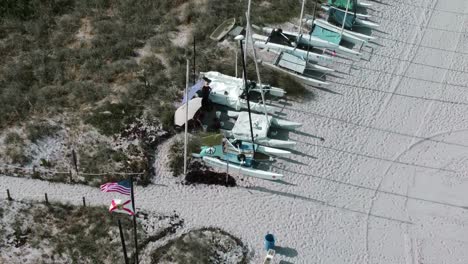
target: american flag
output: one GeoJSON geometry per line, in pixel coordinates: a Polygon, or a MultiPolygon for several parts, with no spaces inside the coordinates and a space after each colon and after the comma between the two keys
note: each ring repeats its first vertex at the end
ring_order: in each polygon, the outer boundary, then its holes
{"type": "Polygon", "coordinates": [[[124,180],[124,181],[108,183],[106,183],[100,186],[101,191],[104,192],[117,192],[125,195],[129,195],[131,194],[130,181],[128,180],[124,180]]]}

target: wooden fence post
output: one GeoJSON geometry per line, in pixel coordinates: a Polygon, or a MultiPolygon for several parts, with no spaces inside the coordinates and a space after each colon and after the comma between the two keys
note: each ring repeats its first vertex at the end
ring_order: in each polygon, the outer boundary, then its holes
{"type": "Polygon", "coordinates": [[[70,183],[73,183],[72,173],[70,169],[69,172],[70,183]]]}
{"type": "Polygon", "coordinates": [[[72,159],[74,167],[76,172],[78,172],[77,159],[76,153],[74,149],[72,149],[72,159]]]}
{"type": "Polygon", "coordinates": [[[48,204],[49,204],[47,193],[45,193],[45,203],[48,204]]]}
{"type": "Polygon", "coordinates": [[[83,207],[86,207],[86,204],[85,197],[82,197],[83,203],[83,207]]]}
{"type": "Polygon", "coordinates": [[[9,201],[10,201],[14,200],[11,198],[9,189],[7,189],[7,196],[9,201]]]}

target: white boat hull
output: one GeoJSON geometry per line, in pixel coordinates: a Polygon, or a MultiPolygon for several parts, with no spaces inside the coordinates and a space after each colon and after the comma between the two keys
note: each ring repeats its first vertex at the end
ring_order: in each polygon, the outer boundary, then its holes
{"type": "MultiPolygon", "coordinates": [[[[293,32],[283,31],[283,34],[291,36],[296,36],[300,44],[311,46],[316,48],[327,49],[332,50],[338,53],[345,55],[356,56],[362,55],[358,52],[335,43],[333,43],[315,36],[309,35],[298,34],[293,32]]],[[[263,27],[261,31],[267,34],[271,34],[274,29],[267,27],[263,27]]]]}
{"type": "Polygon", "coordinates": [[[268,37],[256,34],[254,34],[253,37],[255,40],[254,45],[259,48],[266,49],[270,49],[277,50],[289,53],[299,57],[306,58],[309,62],[322,63],[326,64],[332,62],[332,57],[326,55],[320,54],[313,52],[308,52],[304,50],[300,49],[296,49],[296,48],[278,44],[269,42],[265,43],[268,37]]]}
{"type": "MultiPolygon", "coordinates": [[[[212,102],[217,104],[224,105],[231,108],[237,110],[235,111],[246,110],[248,109],[247,103],[247,100],[238,98],[240,99],[235,100],[223,94],[219,94],[214,92],[212,92],[209,97],[212,102]]],[[[264,106],[262,103],[258,103],[250,102],[250,109],[255,112],[265,112],[265,108],[268,113],[275,113],[277,109],[277,108],[273,106],[267,105],[264,106]]]]}
{"type": "MultiPolygon", "coordinates": [[[[239,111],[243,109],[248,109],[247,103],[246,99],[241,98],[243,91],[244,84],[243,79],[234,77],[217,72],[211,71],[209,72],[202,72],[201,74],[211,80],[213,82],[211,84],[212,90],[209,96],[210,100],[214,103],[227,106],[236,110],[239,111]]],[[[276,107],[269,105],[265,105],[265,106],[261,103],[250,102],[250,107],[252,111],[259,112],[264,112],[265,110],[270,113],[274,113],[277,109],[276,107]]],[[[275,93],[276,95],[280,95],[286,93],[282,89],[274,87],[270,90],[268,85],[262,85],[271,93],[275,93]]],[[[261,92],[257,87],[256,91],[261,92]]]]}
{"type": "Polygon", "coordinates": [[[270,172],[242,166],[230,163],[229,164],[225,161],[215,158],[206,156],[202,158],[206,165],[221,170],[226,171],[233,171],[245,176],[253,177],[268,180],[281,180],[284,176],[281,174],[270,172]]]}
{"type": "Polygon", "coordinates": [[[363,2],[359,0],[357,2],[357,5],[360,7],[369,7],[373,5],[371,3],[363,2]]]}
{"type": "Polygon", "coordinates": [[[297,128],[301,127],[302,125],[301,123],[289,121],[283,119],[279,119],[272,117],[270,118],[271,126],[274,127],[279,128],[287,130],[294,130],[297,128]]]}
{"type": "Polygon", "coordinates": [[[370,21],[357,18],[356,19],[356,24],[363,27],[374,28],[378,28],[379,26],[380,25],[370,21]]]}
{"type": "MultiPolygon", "coordinates": [[[[268,118],[272,127],[279,128],[287,130],[294,130],[297,128],[301,127],[303,125],[300,123],[277,118],[268,115],[268,118]]],[[[229,117],[234,118],[238,118],[241,113],[242,112],[228,111],[227,114],[229,117]]]]}
{"type": "MultiPolygon", "coordinates": [[[[332,49],[337,49],[338,45],[337,44],[326,41],[314,36],[306,36],[304,37],[301,33],[300,37],[300,41],[302,41],[301,43],[309,45],[315,47],[319,48],[332,49]]],[[[263,27],[261,31],[267,34],[271,34],[272,33],[274,29],[272,28],[267,27],[263,27]]],[[[294,36],[299,37],[299,34],[294,32],[282,31],[284,35],[294,36]]]]}
{"type": "Polygon", "coordinates": [[[307,84],[320,87],[324,87],[329,85],[329,83],[313,78],[304,76],[300,74],[287,70],[273,64],[267,62],[261,61],[261,64],[271,68],[288,74],[299,80],[304,82],[307,84]]]}
{"type": "Polygon", "coordinates": [[[283,157],[287,157],[291,155],[292,153],[289,151],[281,149],[274,148],[266,146],[254,144],[256,145],[256,151],[264,154],[270,156],[283,157]]]}

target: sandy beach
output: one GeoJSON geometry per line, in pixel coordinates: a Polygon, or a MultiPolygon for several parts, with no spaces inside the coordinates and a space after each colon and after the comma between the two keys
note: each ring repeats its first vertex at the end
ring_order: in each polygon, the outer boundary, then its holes
{"type": "MultiPolygon", "coordinates": [[[[364,47],[362,59],[353,61],[339,58],[331,65],[339,72],[326,78],[331,84],[327,90],[313,89],[314,97],[307,95],[300,99],[288,99],[274,104],[282,108],[287,119],[304,123],[299,131],[289,133],[290,139],[298,142],[296,148],[297,154],[288,159],[278,159],[272,170],[285,174],[285,181],[281,183],[245,178],[234,188],[211,186],[188,186],[178,183],[164,166],[168,142],[159,147],[157,166],[157,177],[149,187],[136,189],[136,206],[149,211],[168,212],[176,211],[186,222],[185,230],[197,227],[211,226],[220,227],[242,239],[252,249],[252,263],[260,263],[264,256],[263,237],[268,231],[275,235],[277,246],[277,263],[311,264],[348,263],[396,264],[441,263],[460,264],[468,263],[468,125],[468,0],[417,0],[369,1],[373,6],[367,9],[373,20],[382,25],[371,33],[378,39],[368,47],[364,47]]],[[[59,184],[36,180],[1,176],[0,181],[0,192],[4,197],[8,188],[14,199],[42,199],[46,191],[50,200],[65,201],[80,204],[83,196],[92,204],[108,204],[111,197],[90,186],[59,184]]]]}

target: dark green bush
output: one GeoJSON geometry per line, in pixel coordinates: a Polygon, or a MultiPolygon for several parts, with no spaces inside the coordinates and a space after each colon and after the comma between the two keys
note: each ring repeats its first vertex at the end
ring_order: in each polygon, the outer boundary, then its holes
{"type": "Polygon", "coordinates": [[[41,123],[35,123],[29,124],[26,126],[26,130],[27,136],[30,141],[34,143],[45,138],[54,136],[61,129],[59,126],[48,124],[50,123],[43,122],[39,122],[41,123]]]}
{"type": "Polygon", "coordinates": [[[23,145],[24,143],[24,141],[18,133],[14,132],[11,132],[6,135],[4,142],[7,145],[23,145]]]}
{"type": "Polygon", "coordinates": [[[126,102],[114,104],[107,102],[104,105],[98,108],[90,115],[86,117],[85,122],[89,123],[98,129],[102,134],[107,135],[112,135],[123,131],[123,129],[141,115],[141,106],[136,106],[126,102]]]}

